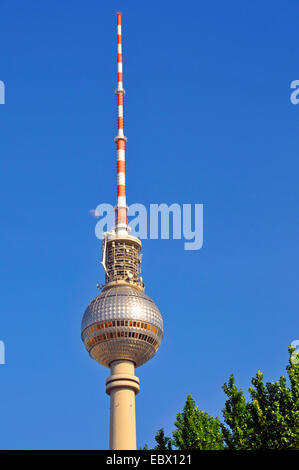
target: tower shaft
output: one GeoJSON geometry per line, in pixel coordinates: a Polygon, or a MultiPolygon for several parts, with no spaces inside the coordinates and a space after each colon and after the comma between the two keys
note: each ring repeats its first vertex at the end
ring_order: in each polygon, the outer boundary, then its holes
{"type": "Polygon", "coordinates": [[[136,450],[136,429],[135,406],[135,396],[139,391],[139,380],[134,374],[134,364],[132,361],[120,360],[111,363],[111,375],[106,381],[106,393],[110,395],[110,427],[109,448],[112,450],[136,450]]]}

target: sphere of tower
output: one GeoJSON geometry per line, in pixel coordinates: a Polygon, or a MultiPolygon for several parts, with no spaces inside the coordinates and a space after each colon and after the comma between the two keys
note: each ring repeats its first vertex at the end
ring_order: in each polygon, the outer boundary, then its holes
{"type": "Polygon", "coordinates": [[[107,287],[95,298],[91,301],[84,314],[81,327],[81,336],[85,346],[91,357],[104,366],[109,367],[111,362],[122,359],[134,361],[136,367],[142,365],[154,356],[161,342],[163,335],[163,321],[159,310],[153,301],[143,291],[128,285],[118,285],[107,287]]]}

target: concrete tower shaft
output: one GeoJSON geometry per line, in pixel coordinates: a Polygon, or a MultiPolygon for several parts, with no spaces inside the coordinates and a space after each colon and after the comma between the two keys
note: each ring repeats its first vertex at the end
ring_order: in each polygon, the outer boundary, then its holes
{"type": "Polygon", "coordinates": [[[109,449],[128,450],[136,450],[136,429],[135,406],[135,396],[139,391],[139,380],[134,374],[134,363],[127,361],[116,361],[111,364],[111,375],[106,381],[106,392],[110,397],[110,424],[109,449]]]}

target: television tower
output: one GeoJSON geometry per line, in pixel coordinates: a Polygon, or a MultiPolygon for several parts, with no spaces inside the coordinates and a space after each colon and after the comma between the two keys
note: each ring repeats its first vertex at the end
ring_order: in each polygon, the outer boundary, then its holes
{"type": "Polygon", "coordinates": [[[136,450],[136,440],[135,396],[139,391],[139,380],[135,375],[135,368],[140,366],[153,357],[160,345],[163,335],[163,323],[161,315],[156,305],[144,292],[144,285],[141,275],[141,240],[131,235],[127,220],[126,188],[125,181],[125,145],[127,140],[124,135],[123,118],[123,100],[125,92],[123,86],[121,13],[117,13],[117,88],[115,92],[117,96],[118,106],[118,133],[115,139],[117,150],[117,199],[115,228],[109,232],[103,234],[101,263],[105,272],[105,283],[100,294],[91,301],[85,312],[82,320],[81,333],[82,340],[91,357],[102,365],[110,368],[110,375],[106,381],[106,392],[110,397],[110,435],[109,448],[115,450],[136,450]]]}

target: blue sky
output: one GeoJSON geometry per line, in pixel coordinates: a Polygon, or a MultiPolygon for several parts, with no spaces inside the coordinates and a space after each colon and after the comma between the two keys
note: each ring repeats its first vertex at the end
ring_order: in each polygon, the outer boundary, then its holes
{"type": "Polygon", "coordinates": [[[0,449],[104,449],[108,447],[109,398],[105,393],[105,381],[109,371],[91,360],[80,342],[80,322],[87,304],[97,294],[96,283],[104,280],[100,264],[100,244],[94,233],[96,221],[88,212],[102,202],[115,203],[115,194],[116,76],[116,11],[123,11],[125,115],[128,203],[204,203],[204,245],[200,251],[185,251],[182,240],[143,241],[143,274],[147,292],[158,304],[164,318],[165,336],[157,356],[135,372],[141,381],[141,393],[136,397],[138,445],[152,445],[155,432],[163,426],[170,435],[177,412],[181,410],[189,392],[200,408],[219,418],[226,399],[221,387],[232,372],[244,391],[259,368],[270,382],[284,373],[288,358],[287,345],[299,338],[298,323],[298,169],[299,105],[290,104],[290,83],[299,78],[298,59],[299,4],[295,0],[233,1],[124,1],[9,1],[0,3],[0,29],[1,47],[0,78],[6,85],[6,104],[0,106],[1,192],[1,282],[0,339],[5,342],[6,364],[0,366],[0,449]]]}

